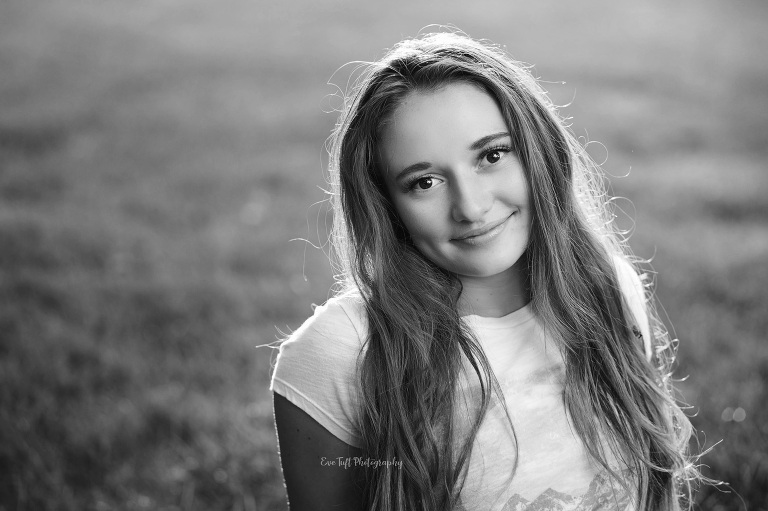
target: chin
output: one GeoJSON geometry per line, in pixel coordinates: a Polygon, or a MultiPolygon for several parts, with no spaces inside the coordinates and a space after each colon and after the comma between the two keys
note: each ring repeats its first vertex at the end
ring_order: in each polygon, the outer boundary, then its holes
{"type": "Polygon", "coordinates": [[[458,264],[452,267],[451,271],[459,275],[478,278],[483,278],[490,277],[501,274],[513,268],[517,263],[521,261],[521,257],[514,260],[498,261],[489,261],[484,264],[458,264]]]}

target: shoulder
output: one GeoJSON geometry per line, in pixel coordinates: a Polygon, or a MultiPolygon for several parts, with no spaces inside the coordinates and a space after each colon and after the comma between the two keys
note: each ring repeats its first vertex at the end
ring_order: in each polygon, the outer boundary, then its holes
{"type": "Polygon", "coordinates": [[[362,299],[353,295],[345,295],[332,298],[322,305],[314,306],[314,313],[280,345],[275,371],[278,378],[307,371],[315,371],[319,363],[333,370],[341,377],[349,377],[353,375],[354,368],[363,349],[367,335],[367,324],[364,305],[362,299]]]}
{"type": "Polygon", "coordinates": [[[346,443],[353,446],[360,446],[359,416],[358,365],[361,359],[367,334],[363,300],[351,295],[346,295],[329,299],[325,304],[315,307],[313,315],[309,318],[281,344],[272,377],[270,389],[279,394],[305,412],[327,430],[346,443]]]}
{"type": "Polygon", "coordinates": [[[341,296],[331,298],[325,304],[314,306],[313,314],[283,343],[282,348],[291,349],[291,346],[299,344],[312,345],[325,348],[342,347],[359,349],[367,335],[367,323],[364,304],[360,295],[346,294],[341,296]]]}
{"type": "Polygon", "coordinates": [[[631,298],[645,303],[645,289],[640,275],[633,264],[624,255],[613,255],[613,262],[619,286],[622,292],[627,298],[631,298]]]}
{"type": "Polygon", "coordinates": [[[647,359],[651,359],[651,345],[650,330],[647,309],[647,303],[645,289],[641,276],[630,261],[624,255],[613,255],[613,261],[617,276],[619,287],[636,326],[641,334],[647,359]]]}

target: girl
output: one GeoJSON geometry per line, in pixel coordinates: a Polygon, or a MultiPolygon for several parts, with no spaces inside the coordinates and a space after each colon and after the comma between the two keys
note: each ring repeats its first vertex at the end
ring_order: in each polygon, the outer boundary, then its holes
{"type": "Polygon", "coordinates": [[[627,255],[628,249],[614,229],[598,172],[529,71],[496,48],[454,33],[436,33],[400,43],[364,73],[346,103],[334,133],[330,165],[335,216],[334,245],[339,260],[342,289],[282,344],[272,380],[276,426],[290,509],[455,510],[676,510],[696,475],[686,451],[692,427],[673,397],[669,374],[674,350],[627,255]]]}

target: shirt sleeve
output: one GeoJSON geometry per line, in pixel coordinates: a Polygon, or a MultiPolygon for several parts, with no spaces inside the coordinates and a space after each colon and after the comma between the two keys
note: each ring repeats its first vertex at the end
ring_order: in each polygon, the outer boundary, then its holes
{"type": "Polygon", "coordinates": [[[652,360],[652,350],[650,330],[646,307],[645,290],[640,278],[631,264],[621,257],[616,257],[616,264],[617,275],[622,292],[624,295],[631,312],[642,335],[642,340],[644,344],[644,349],[647,360],[652,360]]]}
{"type": "Polygon", "coordinates": [[[366,331],[363,321],[363,305],[348,298],[333,298],[324,305],[316,307],[313,315],[281,345],[269,389],[279,394],[304,411],[340,440],[354,447],[363,447],[359,427],[359,393],[357,389],[357,361],[362,349],[364,337],[360,334],[366,331]]]}

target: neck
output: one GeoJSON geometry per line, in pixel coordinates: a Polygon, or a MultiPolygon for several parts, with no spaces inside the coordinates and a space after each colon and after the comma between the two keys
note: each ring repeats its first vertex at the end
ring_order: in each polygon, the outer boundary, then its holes
{"type": "Polygon", "coordinates": [[[519,261],[518,263],[501,273],[493,276],[481,277],[459,276],[462,286],[462,293],[459,298],[458,307],[460,315],[472,314],[485,317],[501,317],[511,313],[527,305],[530,300],[530,291],[527,273],[523,268],[523,262],[519,261]]]}

